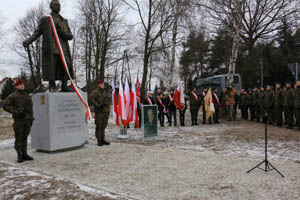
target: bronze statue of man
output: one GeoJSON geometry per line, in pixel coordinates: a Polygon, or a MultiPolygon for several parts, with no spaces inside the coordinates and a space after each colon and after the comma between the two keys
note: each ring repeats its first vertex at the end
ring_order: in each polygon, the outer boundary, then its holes
{"type": "MultiPolygon", "coordinates": [[[[56,91],[56,87],[55,80],[62,80],[62,85],[61,92],[67,92],[68,90],[67,85],[68,77],[63,65],[52,29],[51,24],[49,17],[43,17],[40,22],[38,28],[34,32],[28,39],[23,42],[23,46],[27,47],[40,36],[43,35],[42,50],[42,76],[44,81],[49,81],[49,91],[51,92],[56,91]]],[[[60,10],[60,4],[59,0],[52,0],[50,4],[51,11],[51,15],[53,19],[61,45],[66,61],[72,80],[74,77],[73,67],[72,65],[70,48],[67,40],[72,40],[73,36],[69,27],[68,21],[59,14],[60,10]]]]}

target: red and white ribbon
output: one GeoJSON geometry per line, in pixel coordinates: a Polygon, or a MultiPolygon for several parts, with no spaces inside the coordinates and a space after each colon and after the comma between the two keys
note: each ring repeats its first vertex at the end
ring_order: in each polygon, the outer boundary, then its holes
{"type": "Polygon", "coordinates": [[[48,17],[50,21],[53,33],[55,38],[56,44],[57,44],[61,59],[65,70],[73,88],[75,91],[78,97],[84,105],[86,109],[86,114],[89,120],[91,120],[91,114],[90,109],[87,103],[84,99],[80,91],[74,83],[70,74],[65,57],[62,49],[61,44],[59,40],[57,32],[54,21],[51,15],[46,15],[46,17],[48,17]]]}
{"type": "Polygon", "coordinates": [[[152,103],[151,99],[147,97],[146,100],[148,101],[149,105],[152,105],[152,103]]]}
{"type": "Polygon", "coordinates": [[[218,104],[219,106],[220,104],[219,100],[216,94],[214,92],[213,95],[218,104]]]}
{"type": "Polygon", "coordinates": [[[168,97],[171,103],[173,100],[173,99],[171,95],[168,95],[168,97]]]}
{"type": "Polygon", "coordinates": [[[193,91],[192,94],[196,100],[197,101],[199,101],[197,96],[193,91]]]}
{"type": "Polygon", "coordinates": [[[166,112],[166,110],[165,106],[162,102],[160,98],[158,98],[159,105],[160,104],[163,108],[163,112],[166,112]]]}

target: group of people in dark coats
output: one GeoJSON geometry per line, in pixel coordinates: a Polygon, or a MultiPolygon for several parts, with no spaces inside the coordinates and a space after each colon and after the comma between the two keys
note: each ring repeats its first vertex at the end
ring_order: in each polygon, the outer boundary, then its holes
{"type": "MultiPolygon", "coordinates": [[[[174,101],[174,95],[175,89],[171,88],[166,96],[159,88],[157,91],[156,97],[150,92],[148,92],[142,103],[144,105],[152,105],[156,104],[158,108],[158,118],[161,127],[165,127],[165,117],[167,118],[167,122],[169,126],[177,126],[177,109],[179,112],[180,126],[185,126],[185,114],[188,107],[188,98],[189,102],[191,117],[191,126],[198,125],[198,114],[202,105],[203,111],[204,109],[203,115],[203,119],[202,124],[206,124],[206,118],[204,104],[204,99],[208,91],[208,88],[203,90],[200,95],[196,88],[186,94],[185,101],[185,106],[182,110],[177,108],[174,101]]],[[[215,123],[219,123],[219,113],[221,106],[219,98],[217,94],[217,89],[213,89],[212,94],[212,98],[215,108],[215,114],[208,121],[209,124],[215,123]]]]}
{"type": "Polygon", "coordinates": [[[242,115],[242,119],[260,122],[273,124],[282,127],[285,123],[287,126],[287,128],[292,129],[296,126],[300,131],[300,80],[298,80],[293,88],[291,82],[286,82],[285,87],[282,87],[280,83],[276,83],[274,90],[270,84],[265,87],[254,87],[256,88],[246,90],[242,89],[239,102],[242,115]],[[248,116],[250,111],[250,117],[248,116]]]}

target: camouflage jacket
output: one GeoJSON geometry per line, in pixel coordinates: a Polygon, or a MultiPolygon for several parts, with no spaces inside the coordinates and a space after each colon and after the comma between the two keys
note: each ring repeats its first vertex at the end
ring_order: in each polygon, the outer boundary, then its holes
{"type": "Polygon", "coordinates": [[[287,89],[284,93],[283,104],[283,106],[288,107],[293,107],[294,96],[294,92],[292,88],[287,89]]]}
{"type": "Polygon", "coordinates": [[[264,106],[268,108],[270,108],[274,106],[274,94],[273,90],[266,90],[264,93],[264,106]]]}
{"type": "Polygon", "coordinates": [[[107,91],[104,89],[102,89],[98,87],[94,90],[93,90],[89,98],[89,102],[94,106],[96,114],[97,113],[109,113],[110,111],[111,98],[107,91]]]}
{"type": "Polygon", "coordinates": [[[264,105],[265,101],[264,100],[265,96],[265,92],[264,91],[260,91],[258,94],[258,99],[259,103],[263,106],[266,106],[264,105]]]}
{"type": "Polygon", "coordinates": [[[29,95],[26,91],[21,90],[17,90],[10,95],[2,102],[4,110],[10,113],[12,113],[14,119],[28,120],[32,121],[34,120],[33,113],[33,103],[30,96],[29,95]]]}
{"type": "Polygon", "coordinates": [[[295,108],[299,109],[300,107],[300,87],[299,86],[295,89],[294,100],[294,108],[295,108]]]}
{"type": "Polygon", "coordinates": [[[249,99],[249,103],[250,105],[255,106],[257,103],[257,93],[256,92],[252,92],[250,95],[249,99]]]}
{"type": "Polygon", "coordinates": [[[244,106],[247,105],[247,95],[243,94],[241,94],[240,97],[240,106],[244,106]]]}
{"type": "Polygon", "coordinates": [[[276,89],[275,93],[274,94],[274,104],[275,106],[279,106],[283,105],[283,96],[284,98],[283,93],[283,89],[279,88],[281,89],[276,89]]]}

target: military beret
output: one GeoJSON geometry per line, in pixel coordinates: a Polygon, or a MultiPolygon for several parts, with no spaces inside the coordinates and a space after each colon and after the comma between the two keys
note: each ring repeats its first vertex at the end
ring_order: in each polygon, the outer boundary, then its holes
{"type": "Polygon", "coordinates": [[[14,83],[15,88],[17,86],[18,86],[25,83],[23,81],[22,79],[16,79],[14,83]]]}
{"type": "Polygon", "coordinates": [[[98,84],[100,84],[104,83],[103,80],[98,80],[98,84]]]}

